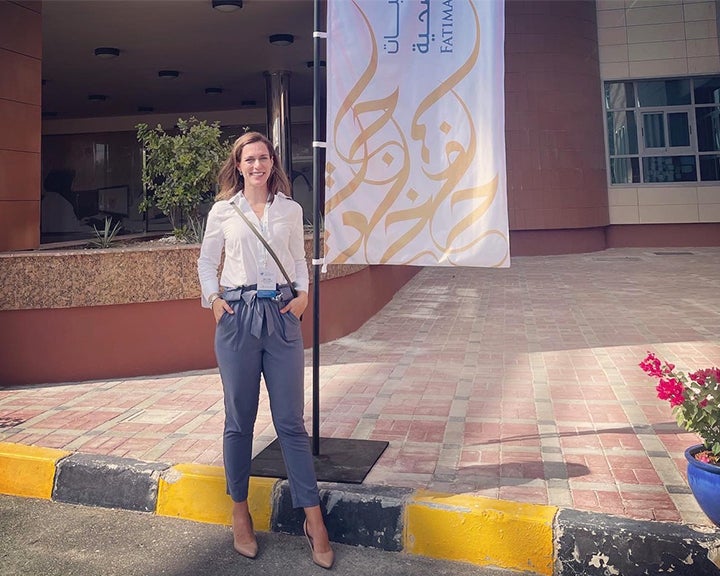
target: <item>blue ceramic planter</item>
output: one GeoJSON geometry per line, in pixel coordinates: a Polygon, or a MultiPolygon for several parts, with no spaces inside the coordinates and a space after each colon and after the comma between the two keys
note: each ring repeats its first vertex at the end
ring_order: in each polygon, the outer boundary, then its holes
{"type": "Polygon", "coordinates": [[[689,485],[696,500],[702,510],[715,525],[720,527],[720,466],[701,462],[695,459],[694,455],[703,450],[703,445],[697,445],[689,447],[685,452],[685,456],[688,463],[687,472],[689,485]]]}

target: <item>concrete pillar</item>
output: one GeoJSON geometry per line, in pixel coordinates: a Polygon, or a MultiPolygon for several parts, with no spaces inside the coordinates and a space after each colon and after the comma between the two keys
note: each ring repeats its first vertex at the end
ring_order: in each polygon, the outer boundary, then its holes
{"type": "Polygon", "coordinates": [[[290,117],[289,88],[290,72],[286,71],[265,72],[266,84],[267,119],[268,137],[274,144],[283,166],[289,178],[292,178],[291,124],[290,117]]]}

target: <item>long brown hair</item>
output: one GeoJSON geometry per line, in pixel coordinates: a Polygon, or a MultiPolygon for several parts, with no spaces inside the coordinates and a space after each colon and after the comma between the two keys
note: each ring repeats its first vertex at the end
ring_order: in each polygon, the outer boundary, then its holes
{"type": "Polygon", "coordinates": [[[259,142],[265,144],[272,159],[272,170],[267,182],[269,191],[273,198],[278,191],[292,197],[291,184],[281,165],[280,160],[271,141],[259,132],[247,132],[236,140],[233,145],[229,156],[220,169],[218,176],[219,191],[215,200],[227,200],[244,187],[244,180],[236,165],[241,159],[243,148],[247,145],[259,142]]]}

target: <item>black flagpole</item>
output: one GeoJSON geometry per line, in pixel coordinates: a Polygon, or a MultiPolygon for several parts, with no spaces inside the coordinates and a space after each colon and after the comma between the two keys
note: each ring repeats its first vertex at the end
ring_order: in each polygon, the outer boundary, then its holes
{"type": "MultiPolygon", "coordinates": [[[[361,483],[388,445],[387,441],[356,439],[322,438],[323,455],[320,454],[321,440],[319,433],[320,424],[319,371],[320,328],[319,316],[320,302],[320,278],[323,261],[321,257],[321,227],[324,209],[320,192],[324,173],[324,163],[320,162],[321,149],[326,147],[325,134],[321,135],[321,114],[325,114],[320,97],[321,79],[320,41],[326,37],[326,33],[320,32],[321,20],[320,0],[314,0],[314,39],[313,83],[314,87],[313,108],[313,209],[314,216],[313,253],[313,360],[312,383],[313,410],[312,437],[312,453],[318,480],[332,482],[361,483]]],[[[251,466],[251,474],[256,476],[287,477],[279,443],[277,439],[253,459],[251,466]]]]}
{"type": "MultiPolygon", "coordinates": [[[[320,32],[321,19],[320,0],[314,0],[313,68],[313,175],[314,179],[313,186],[313,265],[313,349],[312,390],[313,404],[312,427],[312,452],[315,457],[320,454],[319,422],[320,418],[319,393],[319,332],[320,322],[319,318],[320,298],[320,227],[321,219],[320,190],[322,173],[319,160],[320,128],[319,124],[320,112],[319,100],[320,70],[320,32]]],[[[323,135],[322,142],[326,141],[323,135]]]]}

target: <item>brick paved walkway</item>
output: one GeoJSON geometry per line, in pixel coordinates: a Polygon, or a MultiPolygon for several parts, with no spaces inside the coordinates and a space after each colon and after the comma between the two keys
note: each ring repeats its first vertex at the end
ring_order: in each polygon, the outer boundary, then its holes
{"type": "MultiPolygon", "coordinates": [[[[720,248],[689,249],[624,249],[577,255],[514,258],[510,270],[425,268],[380,312],[355,333],[320,347],[321,436],[387,440],[390,445],[366,479],[366,483],[430,489],[609,513],[634,518],[710,524],[697,507],[687,485],[683,450],[698,439],[677,429],[667,404],[656,399],[653,381],[636,366],[649,349],[686,370],[720,365],[720,248]]],[[[222,397],[217,370],[149,378],[0,389],[0,441],[171,463],[188,462],[221,465],[222,397]]],[[[264,388],[253,450],[258,453],[275,438],[264,388]]],[[[311,351],[306,353],[308,431],[311,427],[311,351]]]]}

